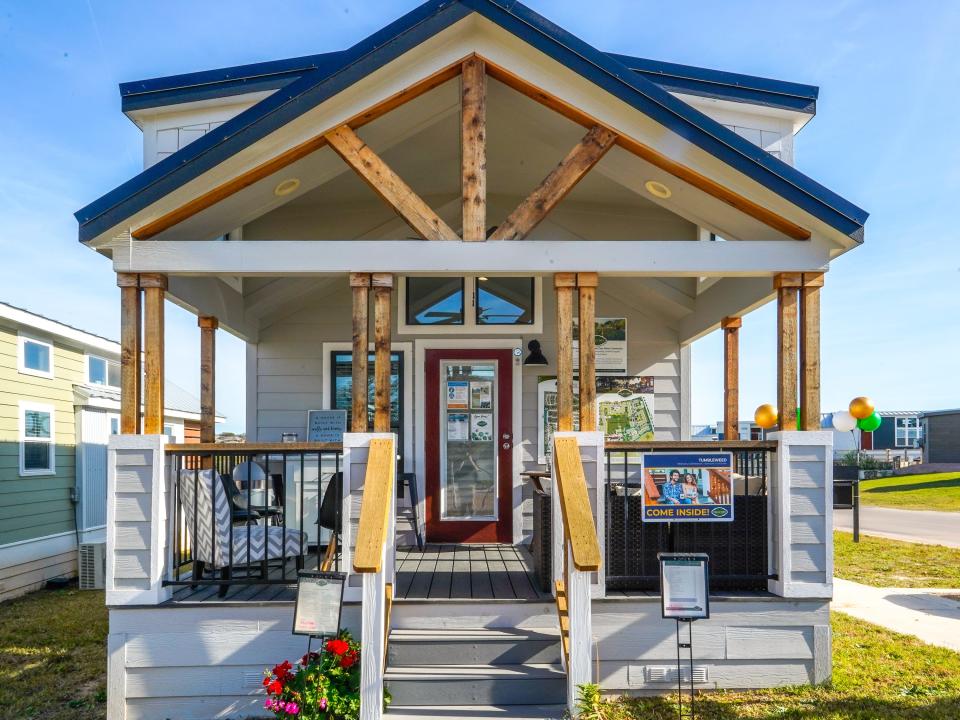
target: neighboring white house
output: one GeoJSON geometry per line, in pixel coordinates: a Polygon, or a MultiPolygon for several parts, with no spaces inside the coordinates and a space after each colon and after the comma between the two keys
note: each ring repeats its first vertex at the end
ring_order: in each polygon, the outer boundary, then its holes
{"type": "MultiPolygon", "coordinates": [[[[339,568],[347,577],[342,621],[364,641],[362,718],[381,716],[378,693],[386,681],[398,706],[431,705],[425,716],[472,712],[443,705],[573,704],[576,684],[595,680],[609,692],[664,691],[676,685],[675,626],[660,618],[657,552],[673,547],[712,553],[712,616],[697,624],[695,679],[701,689],[826,682],[831,676],[829,605],[833,591],[831,434],[819,431],[819,289],[833,259],[861,244],[867,213],[794,169],[794,135],[815,115],[815,87],[603,53],[516,2],[431,0],[348,50],[122,84],[123,111],[143,130],[144,171],[77,213],[81,241],[111,261],[122,290],[124,350],[140,352],[134,328],[144,317],[148,427],[158,428],[165,298],[247,341],[247,444],[193,449],[133,430],[111,440],[108,566],[110,720],[262,715],[261,668],[303,654],[302,638],[290,636],[296,572],[322,563],[329,546],[318,524],[322,497],[341,477],[339,568]],[[804,408],[803,429],[691,447],[691,342],[776,298],[779,408],[804,408]],[[664,477],[640,477],[639,453],[729,449],[744,483],[711,474],[697,487],[737,508],[707,534],[641,523],[641,495],[663,486],[664,477]],[[583,432],[573,430],[573,366],[581,377],[583,432]],[[547,500],[527,478],[556,464],[547,500]],[[351,433],[337,430],[337,409],[349,412],[351,433]],[[402,482],[391,488],[395,454],[402,482]],[[227,497],[246,488],[246,504],[227,497]],[[573,330],[574,305],[585,326],[573,330]]],[[[202,401],[209,407],[216,363],[204,359],[202,401]]],[[[202,357],[213,358],[213,336],[203,336],[202,357]]]]}

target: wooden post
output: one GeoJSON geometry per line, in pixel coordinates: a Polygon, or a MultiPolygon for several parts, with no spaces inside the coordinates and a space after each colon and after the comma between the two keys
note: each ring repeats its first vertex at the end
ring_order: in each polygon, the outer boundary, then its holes
{"type": "Polygon", "coordinates": [[[738,424],[739,416],[739,332],[743,320],[739,317],[727,317],[722,320],[721,325],[724,331],[724,440],[737,440],[739,436],[738,424]]]}
{"type": "Polygon", "coordinates": [[[464,241],[482,241],[486,239],[486,156],[485,133],[486,83],[485,61],[474,56],[464,61],[461,79],[462,106],[461,117],[462,207],[462,236],[464,241]]]}
{"type": "Polygon", "coordinates": [[[391,358],[391,303],[393,276],[388,273],[375,273],[371,276],[374,295],[374,332],[375,364],[374,375],[375,399],[374,432],[390,432],[391,358]]]}
{"type": "Polygon", "coordinates": [[[798,337],[798,290],[802,281],[800,273],[780,273],[774,277],[774,286],[778,294],[778,318],[777,322],[778,342],[777,358],[778,378],[778,409],[780,430],[796,430],[798,337]]]}
{"type": "Polygon", "coordinates": [[[201,408],[200,431],[200,443],[212,443],[216,441],[215,422],[216,411],[215,404],[215,386],[216,372],[215,349],[215,334],[218,327],[218,321],[216,317],[206,316],[199,316],[198,323],[201,333],[200,377],[200,404],[201,408]]]}
{"type": "Polygon", "coordinates": [[[573,322],[573,298],[576,285],[576,273],[555,273],[554,282],[556,291],[557,311],[557,397],[558,431],[573,431],[573,351],[572,346],[573,322]]]}
{"type": "Polygon", "coordinates": [[[144,402],[144,435],[159,435],[163,433],[164,410],[164,303],[167,280],[165,274],[140,274],[140,286],[144,292],[144,309],[145,379],[144,402]]]}
{"type": "Polygon", "coordinates": [[[802,279],[802,287],[800,291],[800,389],[801,429],[806,430],[820,430],[820,289],[824,284],[824,273],[804,273],[802,279]]]}
{"type": "Polygon", "coordinates": [[[141,294],[138,274],[117,273],[117,283],[121,290],[121,401],[120,434],[139,434],[141,426],[140,422],[141,402],[141,294]]]}
{"type": "Polygon", "coordinates": [[[353,345],[352,352],[352,411],[351,432],[368,433],[368,300],[371,277],[369,273],[351,273],[350,278],[353,299],[352,322],[353,345]]]}
{"type": "Polygon", "coordinates": [[[598,274],[594,272],[577,273],[579,325],[579,426],[581,431],[593,431],[597,429],[596,394],[595,335],[595,321],[596,289],[598,285],[598,274]]]}

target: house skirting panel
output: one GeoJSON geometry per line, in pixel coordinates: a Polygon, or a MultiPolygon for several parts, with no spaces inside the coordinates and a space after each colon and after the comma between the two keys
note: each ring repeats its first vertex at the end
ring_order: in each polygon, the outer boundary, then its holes
{"type": "MultiPolygon", "coordinates": [[[[285,659],[297,660],[306,650],[306,638],[292,635],[293,603],[277,603],[222,605],[206,603],[110,609],[108,720],[164,720],[173,716],[182,720],[263,716],[262,671],[285,659]]],[[[713,600],[711,619],[694,623],[695,672],[705,674],[702,688],[751,688],[827,681],[830,677],[829,603],[825,600],[802,600],[760,596],[713,600]]],[[[593,626],[601,686],[608,693],[656,692],[675,688],[675,683],[658,681],[664,671],[676,667],[675,622],[661,620],[659,597],[593,600],[593,626]]],[[[486,603],[398,602],[393,609],[392,627],[446,627],[495,626],[509,616],[517,627],[555,626],[555,611],[549,603],[486,603]]],[[[343,625],[359,635],[359,604],[344,606],[343,625]]]]}
{"type": "Polygon", "coordinates": [[[34,591],[43,587],[48,580],[61,577],[72,578],[77,575],[77,558],[75,534],[72,532],[31,540],[0,547],[0,602],[34,591]]]}

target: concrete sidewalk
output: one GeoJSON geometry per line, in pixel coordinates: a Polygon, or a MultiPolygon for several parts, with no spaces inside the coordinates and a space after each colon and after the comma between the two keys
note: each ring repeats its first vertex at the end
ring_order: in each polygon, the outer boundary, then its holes
{"type": "Polygon", "coordinates": [[[960,600],[944,596],[949,595],[960,597],[960,590],[900,588],[881,588],[834,578],[834,596],[831,608],[900,633],[912,635],[927,643],[960,652],[960,600]]]}
{"type": "MultiPolygon", "coordinates": [[[[862,534],[871,535],[910,542],[960,547],[960,513],[916,510],[906,510],[869,506],[861,506],[860,515],[860,529],[862,534]]],[[[834,515],[834,529],[852,532],[852,510],[835,510],[834,515]]]]}

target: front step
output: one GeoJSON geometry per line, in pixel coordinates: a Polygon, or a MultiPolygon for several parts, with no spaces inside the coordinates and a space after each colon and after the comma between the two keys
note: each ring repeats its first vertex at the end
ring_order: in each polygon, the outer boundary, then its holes
{"type": "Polygon", "coordinates": [[[450,630],[395,630],[391,631],[385,683],[393,698],[391,708],[411,707],[470,706],[462,712],[479,713],[476,717],[490,717],[491,709],[482,710],[483,706],[549,706],[566,697],[566,676],[560,664],[559,634],[555,631],[525,631],[483,628],[450,630]]]}

